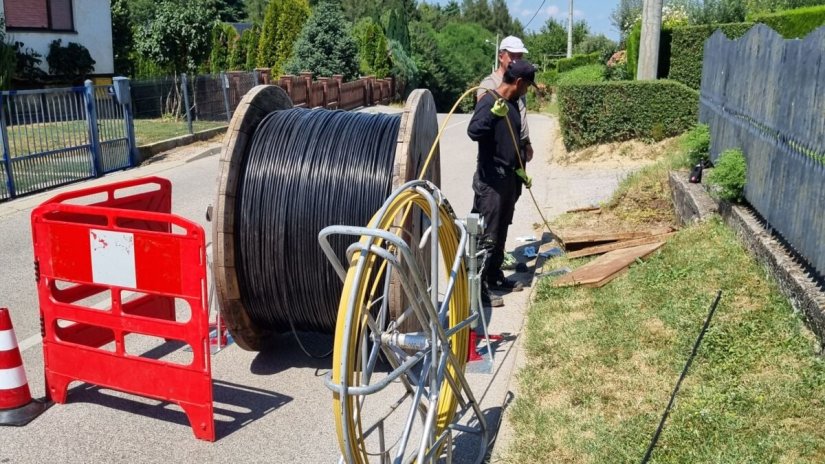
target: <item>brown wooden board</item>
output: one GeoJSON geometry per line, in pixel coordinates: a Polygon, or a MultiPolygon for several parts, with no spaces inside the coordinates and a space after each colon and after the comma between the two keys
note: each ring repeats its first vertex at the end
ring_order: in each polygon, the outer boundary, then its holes
{"type": "Polygon", "coordinates": [[[650,244],[612,251],[579,268],[555,281],[553,287],[560,287],[580,285],[599,287],[615,278],[618,273],[622,272],[637,260],[647,256],[662,246],[665,242],[658,242],[650,244]]]}
{"type": "Polygon", "coordinates": [[[557,231],[558,236],[563,242],[565,246],[575,244],[579,244],[599,242],[610,242],[622,240],[628,240],[665,234],[674,231],[669,227],[635,231],[604,231],[582,230],[570,229],[557,231]]]}
{"type": "Polygon", "coordinates": [[[566,211],[566,213],[570,213],[591,212],[601,212],[601,207],[595,206],[589,206],[591,207],[586,207],[571,209],[566,211]]]}
{"type": "Polygon", "coordinates": [[[653,243],[659,241],[664,241],[676,234],[673,232],[665,234],[635,239],[619,241],[603,245],[593,246],[567,253],[567,257],[571,259],[589,256],[606,253],[611,251],[653,243]]]}

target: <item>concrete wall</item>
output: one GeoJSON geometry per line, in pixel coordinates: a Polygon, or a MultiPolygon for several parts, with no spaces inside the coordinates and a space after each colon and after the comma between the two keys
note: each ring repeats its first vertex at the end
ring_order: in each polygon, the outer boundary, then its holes
{"type": "MultiPolygon", "coordinates": [[[[62,39],[64,47],[68,42],[76,42],[86,47],[95,61],[94,74],[110,74],[114,73],[113,64],[113,54],[110,0],[73,0],[74,32],[32,31],[9,31],[10,40],[24,43],[26,48],[30,48],[42,55],[41,69],[48,71],[46,60],[49,44],[56,39],[62,39]]],[[[0,0],[0,14],[4,13],[4,2],[9,0],[0,0]]]]}

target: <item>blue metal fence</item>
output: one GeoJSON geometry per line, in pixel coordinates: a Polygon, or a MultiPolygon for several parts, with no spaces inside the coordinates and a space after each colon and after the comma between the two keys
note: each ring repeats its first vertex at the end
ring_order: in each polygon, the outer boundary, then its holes
{"type": "MultiPolygon", "coordinates": [[[[2,142],[2,161],[0,171],[0,201],[36,192],[133,166],[135,150],[134,132],[129,99],[117,100],[113,86],[95,86],[88,80],[85,86],[71,88],[0,92],[0,138],[2,142]]],[[[128,96],[128,81],[123,86],[128,96]]]]}
{"type": "Polygon", "coordinates": [[[820,28],[803,40],[786,40],[765,25],[757,25],[739,40],[729,40],[719,30],[705,43],[701,95],[700,121],[709,124],[711,133],[711,154],[714,161],[725,149],[738,148],[744,152],[748,170],[745,198],[778,234],[821,275],[825,276],[825,157],[825,27],[820,28]]]}

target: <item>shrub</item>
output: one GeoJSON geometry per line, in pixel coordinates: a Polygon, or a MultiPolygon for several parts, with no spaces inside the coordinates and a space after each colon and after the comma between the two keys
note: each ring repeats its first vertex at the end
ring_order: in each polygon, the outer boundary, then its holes
{"type": "Polygon", "coordinates": [[[560,73],[556,81],[557,85],[567,85],[593,83],[603,81],[604,72],[605,66],[597,64],[580,67],[564,73],[560,73]]]}
{"type": "Polygon", "coordinates": [[[747,171],[745,156],[740,149],[730,149],[721,153],[721,154],[707,178],[709,183],[717,189],[720,198],[730,201],[740,201],[744,198],[743,195],[747,171]]]}
{"type": "Polygon", "coordinates": [[[86,47],[74,42],[70,42],[64,47],[61,39],[56,39],[49,44],[49,52],[46,59],[49,67],[50,74],[75,78],[80,77],[84,77],[93,71],[95,63],[86,47]]]}
{"type": "Polygon", "coordinates": [[[754,23],[730,23],[728,24],[693,26],[676,28],[672,31],[670,68],[668,78],[680,82],[694,89],[699,89],[701,83],[702,65],[705,41],[710,37],[717,28],[722,30],[728,38],[734,39],[743,36],[754,23]]]}
{"type": "Polygon", "coordinates": [[[570,58],[565,58],[557,60],[556,69],[558,73],[563,73],[584,66],[602,63],[601,62],[603,53],[599,52],[583,55],[575,55],[570,58]]]}
{"type": "Polygon", "coordinates": [[[614,53],[608,60],[604,72],[604,80],[629,80],[630,77],[627,71],[627,54],[625,50],[614,53]]]}
{"type": "Polygon", "coordinates": [[[537,84],[542,84],[546,86],[552,86],[556,84],[559,74],[556,70],[550,70],[546,71],[537,73],[535,79],[537,84]]]}
{"type": "Polygon", "coordinates": [[[699,124],[686,133],[683,143],[683,147],[691,167],[705,161],[709,160],[710,134],[708,125],[704,124],[699,124]]]}
{"type": "Polygon", "coordinates": [[[596,83],[559,85],[558,92],[560,122],[565,144],[569,149],[576,149],[599,143],[628,140],[636,138],[651,139],[675,136],[693,127],[698,119],[698,92],[677,82],[661,80],[657,81],[613,81],[596,83]]]}
{"type": "Polygon", "coordinates": [[[803,38],[811,32],[821,26],[825,24],[825,5],[783,11],[775,13],[756,15],[749,19],[754,22],[763,23],[767,25],[784,37],[789,39],[794,38],[803,38]]]}

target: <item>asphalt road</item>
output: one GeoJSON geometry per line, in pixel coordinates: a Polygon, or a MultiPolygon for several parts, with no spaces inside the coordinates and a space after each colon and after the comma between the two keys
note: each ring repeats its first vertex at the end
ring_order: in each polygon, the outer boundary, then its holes
{"type": "MultiPolygon", "coordinates": [[[[55,405],[26,428],[0,427],[0,463],[80,462],[286,462],[319,463],[336,462],[338,457],[330,405],[332,397],[322,380],[329,367],[329,360],[314,360],[300,352],[290,334],[273,340],[263,353],[247,352],[233,345],[213,357],[212,362],[217,442],[209,443],[195,439],[183,412],[176,406],[84,384],[72,384],[67,405],[55,405]]],[[[32,208],[54,194],[49,193],[0,204],[0,305],[10,308],[33,395],[44,396],[43,369],[29,221],[32,208]]],[[[548,216],[606,199],[623,174],[614,170],[560,168],[549,164],[549,133],[555,121],[541,115],[531,118],[531,134],[538,151],[531,167],[537,198],[548,216]]],[[[511,380],[518,363],[518,340],[531,291],[505,296],[506,306],[489,314],[491,332],[512,334],[515,338],[497,345],[496,363],[490,374],[478,368],[469,369],[468,379],[491,427],[496,431],[504,410],[517,392],[511,380]]],[[[202,224],[210,235],[203,213],[215,194],[218,156],[194,157],[190,154],[111,175],[97,183],[157,174],[173,182],[173,212],[202,224]]],[[[459,216],[468,214],[472,202],[471,180],[475,162],[475,147],[466,136],[467,115],[455,116],[441,145],[443,190],[459,216]]],[[[540,221],[528,198],[521,199],[510,234],[511,246],[516,247],[515,236],[536,234],[532,225],[540,221]]],[[[455,456],[458,462],[469,462],[477,444],[473,437],[458,435],[455,456]]],[[[328,350],[332,342],[329,336],[305,335],[305,342],[317,352],[328,350]]],[[[512,435],[506,426],[501,431],[498,448],[512,435]]]]}

